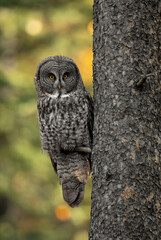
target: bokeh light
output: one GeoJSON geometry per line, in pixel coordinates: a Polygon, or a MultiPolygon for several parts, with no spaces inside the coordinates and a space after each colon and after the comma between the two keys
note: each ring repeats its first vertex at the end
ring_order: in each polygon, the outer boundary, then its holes
{"type": "Polygon", "coordinates": [[[43,28],[42,23],[40,20],[35,19],[31,19],[27,22],[26,27],[25,29],[27,33],[34,36],[40,34],[42,30],[42,26],[43,28]]]}
{"type": "Polygon", "coordinates": [[[71,212],[68,206],[64,205],[59,205],[55,210],[55,214],[58,219],[62,221],[66,221],[66,220],[70,219],[71,213],[71,212]]]}

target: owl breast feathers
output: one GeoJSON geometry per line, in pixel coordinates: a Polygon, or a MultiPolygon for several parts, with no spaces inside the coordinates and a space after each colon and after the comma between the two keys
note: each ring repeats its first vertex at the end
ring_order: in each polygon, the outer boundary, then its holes
{"type": "Polygon", "coordinates": [[[72,207],[79,206],[83,199],[84,195],[85,184],[90,175],[90,159],[92,144],[93,120],[93,102],[91,96],[85,88],[77,66],[72,59],[64,56],[52,56],[54,57],[49,57],[41,61],[37,69],[34,80],[37,93],[37,102],[38,116],[40,132],[40,136],[43,150],[47,151],[51,159],[54,168],[59,178],[60,184],[62,185],[63,195],[66,202],[72,207]]]}

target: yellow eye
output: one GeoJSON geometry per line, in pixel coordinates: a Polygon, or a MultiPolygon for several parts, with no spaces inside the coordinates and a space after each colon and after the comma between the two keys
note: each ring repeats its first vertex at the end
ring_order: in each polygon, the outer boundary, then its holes
{"type": "Polygon", "coordinates": [[[63,77],[63,79],[67,79],[68,78],[68,74],[64,74],[63,77]]]}
{"type": "Polygon", "coordinates": [[[55,79],[55,77],[52,73],[49,77],[51,78],[49,79],[55,79]]]}

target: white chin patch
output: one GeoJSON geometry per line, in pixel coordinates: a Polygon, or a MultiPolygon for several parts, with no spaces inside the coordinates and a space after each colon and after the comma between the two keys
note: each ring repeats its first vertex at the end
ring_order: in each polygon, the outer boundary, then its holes
{"type": "Polygon", "coordinates": [[[63,98],[67,97],[71,94],[69,93],[67,94],[61,94],[60,97],[63,98]]]}
{"type": "MultiPolygon", "coordinates": [[[[45,95],[49,97],[54,99],[58,97],[59,95],[59,93],[57,92],[53,94],[45,93],[45,95]]],[[[62,93],[60,96],[60,98],[64,98],[69,96],[70,94],[71,93],[65,94],[62,93]]]]}

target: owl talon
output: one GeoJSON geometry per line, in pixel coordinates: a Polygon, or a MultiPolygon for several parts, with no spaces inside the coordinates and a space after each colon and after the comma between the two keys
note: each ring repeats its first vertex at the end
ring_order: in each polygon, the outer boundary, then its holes
{"type": "Polygon", "coordinates": [[[74,151],[87,153],[91,154],[92,150],[91,152],[91,148],[87,147],[76,147],[74,150],[74,151]]]}
{"type": "Polygon", "coordinates": [[[79,152],[91,154],[92,150],[91,152],[91,148],[87,147],[77,147],[73,148],[61,148],[61,151],[64,152],[79,152]]]}

